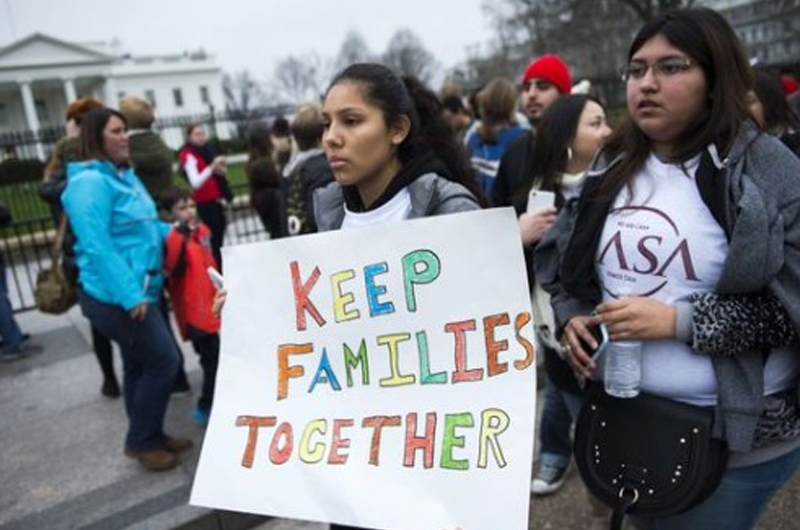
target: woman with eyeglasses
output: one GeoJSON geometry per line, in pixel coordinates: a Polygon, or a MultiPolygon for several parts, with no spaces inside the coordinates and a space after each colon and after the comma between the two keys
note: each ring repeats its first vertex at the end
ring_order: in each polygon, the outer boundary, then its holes
{"type": "Polygon", "coordinates": [[[754,529],[769,500],[800,465],[800,412],[798,406],[800,295],[800,161],[775,138],[758,130],[748,118],[747,94],[754,82],[745,50],[723,17],[709,9],[685,9],[664,13],[645,25],[633,40],[623,72],[629,118],[609,140],[586,178],[580,199],[567,205],[536,250],[536,277],[550,294],[561,339],[573,370],[587,379],[602,379],[601,366],[611,351],[595,362],[589,352],[598,345],[590,328],[605,323],[613,341],[643,341],[641,392],[715,410],[719,437],[728,445],[729,459],[720,484],[709,497],[686,512],[660,518],[633,518],[641,529],[754,529]]]}

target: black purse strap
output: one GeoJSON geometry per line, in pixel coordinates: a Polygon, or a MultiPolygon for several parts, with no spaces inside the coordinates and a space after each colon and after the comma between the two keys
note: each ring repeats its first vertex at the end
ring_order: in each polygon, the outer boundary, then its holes
{"type": "Polygon", "coordinates": [[[610,530],[621,530],[622,524],[627,513],[631,507],[635,505],[638,500],[638,492],[635,490],[626,490],[621,490],[616,503],[612,507],[613,510],[610,522],[610,530]],[[631,497],[629,498],[626,492],[631,491],[631,497]]]}

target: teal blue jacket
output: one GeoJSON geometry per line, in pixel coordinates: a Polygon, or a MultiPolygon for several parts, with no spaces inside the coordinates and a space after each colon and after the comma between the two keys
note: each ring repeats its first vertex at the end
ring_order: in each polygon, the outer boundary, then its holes
{"type": "Polygon", "coordinates": [[[169,227],[159,220],[155,205],[143,184],[130,168],[119,168],[107,161],[92,160],[67,164],[67,187],[61,197],[64,209],[77,239],[75,249],[81,287],[86,293],[103,302],[120,306],[128,311],[143,302],[157,302],[163,283],[162,265],[164,240],[169,227]]]}

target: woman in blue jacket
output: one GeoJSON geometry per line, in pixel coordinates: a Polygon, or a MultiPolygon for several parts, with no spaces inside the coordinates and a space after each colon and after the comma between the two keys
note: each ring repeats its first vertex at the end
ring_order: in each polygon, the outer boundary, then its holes
{"type": "Polygon", "coordinates": [[[179,354],[157,305],[163,282],[162,271],[163,242],[167,228],[158,219],[156,208],[146,189],[128,165],[127,123],[123,115],[111,109],[101,108],[87,113],[81,125],[79,154],[80,162],[69,163],[67,171],[68,184],[62,196],[62,202],[77,240],[75,247],[80,289],[79,301],[83,313],[99,331],[119,344],[122,351],[124,370],[124,395],[129,424],[124,453],[151,470],[171,469],[178,464],[176,453],[191,446],[191,440],[168,437],[163,430],[163,421],[170,393],[179,365],[179,354]]]}

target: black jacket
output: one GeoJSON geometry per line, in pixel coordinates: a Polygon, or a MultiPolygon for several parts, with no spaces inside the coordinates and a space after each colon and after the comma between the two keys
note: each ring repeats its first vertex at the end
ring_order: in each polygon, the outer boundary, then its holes
{"type": "Polygon", "coordinates": [[[491,200],[493,206],[514,206],[515,197],[519,192],[525,180],[525,176],[531,166],[533,155],[533,148],[535,140],[535,130],[529,130],[514,139],[501,159],[492,194],[491,200]]]}

